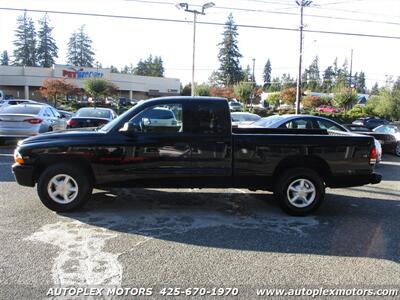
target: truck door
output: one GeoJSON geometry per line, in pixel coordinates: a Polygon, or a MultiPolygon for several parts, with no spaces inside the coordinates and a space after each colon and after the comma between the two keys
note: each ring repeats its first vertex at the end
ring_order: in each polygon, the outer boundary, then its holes
{"type": "Polygon", "coordinates": [[[189,143],[190,139],[188,116],[186,114],[186,108],[187,104],[180,102],[172,103],[171,101],[147,107],[129,120],[133,125],[135,129],[135,133],[129,137],[119,133],[119,138],[117,143],[113,144],[117,147],[106,147],[99,149],[101,153],[100,159],[105,161],[99,165],[101,167],[104,179],[108,182],[116,181],[121,182],[129,181],[140,186],[155,186],[159,187],[182,183],[188,179],[188,176],[191,172],[190,149],[189,143]]]}
{"type": "Polygon", "coordinates": [[[198,186],[222,186],[229,185],[231,178],[232,165],[231,164],[231,155],[232,147],[230,114],[228,105],[226,101],[215,101],[200,100],[198,101],[193,101],[191,107],[192,112],[191,125],[191,129],[193,136],[191,143],[192,164],[193,170],[192,178],[198,186]]]}

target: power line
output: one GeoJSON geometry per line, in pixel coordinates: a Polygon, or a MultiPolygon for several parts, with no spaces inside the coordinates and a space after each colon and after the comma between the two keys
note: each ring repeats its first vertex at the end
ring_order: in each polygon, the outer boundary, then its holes
{"type": "Polygon", "coordinates": [[[326,10],[343,12],[355,14],[367,15],[376,16],[388,17],[395,18],[400,18],[400,15],[397,16],[393,15],[384,14],[367,12],[365,11],[360,11],[343,9],[333,8],[329,8],[317,6],[312,6],[311,9],[315,9],[326,10]]]}
{"type": "MultiPolygon", "coordinates": [[[[291,8],[295,8],[295,6],[291,7],[277,8],[277,10],[254,9],[248,8],[233,7],[219,6],[214,6],[214,9],[231,10],[235,11],[250,12],[261,13],[276,14],[294,16],[299,16],[299,13],[285,12],[279,11],[279,10],[291,8]]],[[[342,20],[359,22],[374,23],[400,26],[400,23],[396,22],[384,21],[365,19],[352,18],[331,16],[323,15],[307,14],[303,15],[307,17],[327,19],[342,20]]],[[[174,2],[164,2],[149,0],[125,0],[129,2],[134,2],[151,4],[174,5],[174,2]]],[[[201,5],[191,5],[197,7],[201,7],[201,5]]]]}
{"type": "MultiPolygon", "coordinates": [[[[185,20],[160,18],[117,15],[90,13],[77,12],[65,11],[43,10],[33,9],[27,9],[4,7],[0,7],[0,10],[13,11],[40,13],[57,14],[99,17],[115,18],[128,19],[150,21],[154,21],[176,23],[189,23],[185,20]]],[[[386,39],[391,39],[400,40],[400,36],[382,35],[360,33],[342,32],[334,31],[316,30],[304,29],[304,32],[323,34],[334,35],[354,36],[359,37],[377,38],[386,39]]],[[[296,32],[299,30],[296,28],[281,27],[271,26],[266,26],[243,24],[236,24],[237,27],[256,29],[276,30],[281,31],[289,31],[296,32]]],[[[196,24],[208,25],[221,26],[225,26],[225,23],[215,22],[207,22],[201,21],[196,24]]]]}
{"type": "Polygon", "coordinates": [[[344,1],[340,1],[328,3],[322,3],[324,4],[321,4],[325,6],[330,5],[344,4],[347,3],[354,2],[365,1],[363,0],[348,0],[344,1]]]}

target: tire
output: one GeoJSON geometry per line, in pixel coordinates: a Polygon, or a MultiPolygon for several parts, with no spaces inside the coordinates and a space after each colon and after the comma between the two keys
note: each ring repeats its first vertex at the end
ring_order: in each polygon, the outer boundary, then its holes
{"type": "Polygon", "coordinates": [[[92,183],[89,179],[89,176],[78,167],[73,165],[61,164],[53,165],[46,168],[39,178],[37,186],[37,191],[40,199],[45,206],[50,209],[57,212],[64,212],[73,210],[82,206],[87,202],[92,192],[92,183]],[[58,195],[56,187],[61,191],[58,195]],[[62,183],[67,179],[67,185],[62,183]],[[53,196],[49,193],[53,191],[53,196]]]}
{"type": "Polygon", "coordinates": [[[282,209],[287,213],[294,216],[305,216],[315,211],[323,202],[325,194],[325,186],[323,181],[320,176],[313,170],[305,168],[293,168],[280,175],[275,186],[274,195],[277,198],[282,209]],[[297,189],[300,194],[300,198],[298,195],[296,200],[297,189]]]}
{"type": "Polygon", "coordinates": [[[395,152],[394,152],[396,156],[399,156],[400,158],[400,141],[396,143],[395,152]]]}

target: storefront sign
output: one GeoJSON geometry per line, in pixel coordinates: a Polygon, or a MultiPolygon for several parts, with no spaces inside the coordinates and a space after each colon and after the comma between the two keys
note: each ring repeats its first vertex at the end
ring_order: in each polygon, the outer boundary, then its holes
{"type": "Polygon", "coordinates": [[[97,71],[86,71],[82,68],[77,69],[70,67],[72,68],[64,69],[62,73],[63,77],[71,78],[76,79],[95,78],[101,78],[105,75],[101,72],[97,71]]]}

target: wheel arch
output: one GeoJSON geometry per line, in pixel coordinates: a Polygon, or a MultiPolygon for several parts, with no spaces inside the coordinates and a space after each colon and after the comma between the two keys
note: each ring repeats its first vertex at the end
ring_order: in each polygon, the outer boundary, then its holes
{"type": "Polygon", "coordinates": [[[34,182],[37,182],[44,170],[51,166],[59,164],[63,164],[72,165],[77,167],[85,172],[91,182],[94,184],[97,182],[96,177],[92,167],[89,161],[81,156],[71,155],[67,155],[62,157],[54,155],[44,155],[39,157],[35,163],[33,178],[34,182]]]}
{"type": "Polygon", "coordinates": [[[302,168],[309,169],[315,171],[319,175],[320,175],[324,183],[327,184],[330,180],[331,174],[332,176],[331,170],[327,162],[321,158],[317,156],[291,156],[282,160],[277,166],[272,176],[274,180],[274,186],[279,179],[280,175],[284,173],[290,169],[297,168],[302,168]]]}

